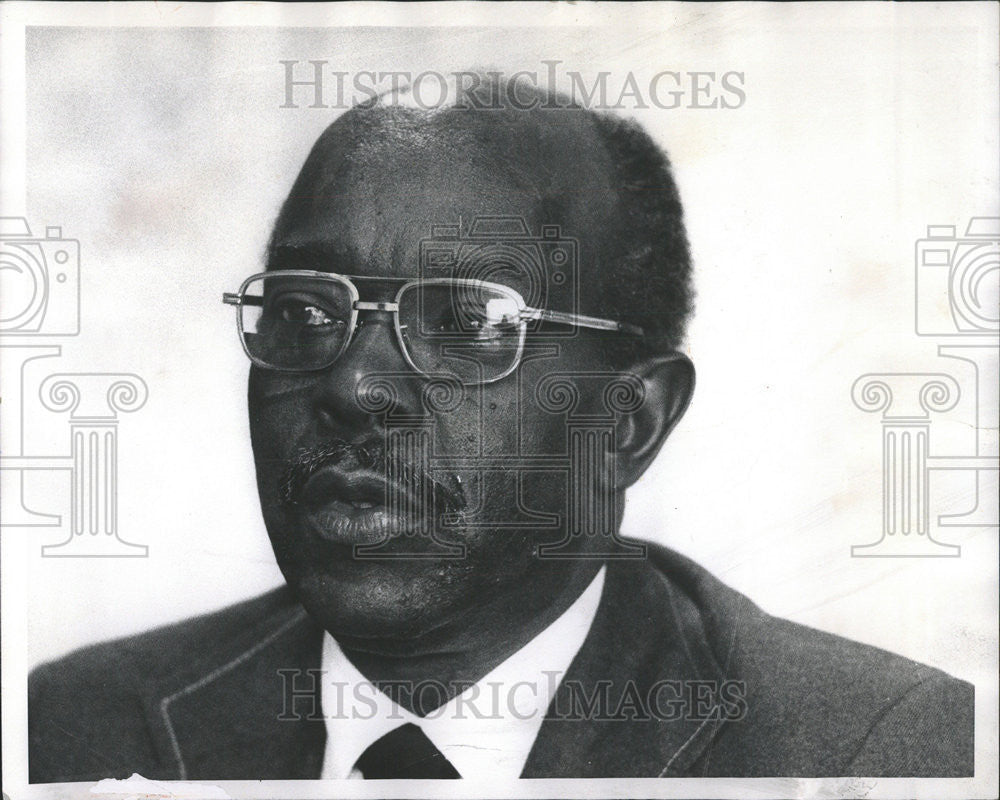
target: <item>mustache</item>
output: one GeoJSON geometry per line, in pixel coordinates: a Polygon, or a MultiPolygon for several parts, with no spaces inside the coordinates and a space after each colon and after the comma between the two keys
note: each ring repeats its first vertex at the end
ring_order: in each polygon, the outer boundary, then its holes
{"type": "Polygon", "coordinates": [[[329,465],[341,466],[345,469],[367,469],[381,474],[388,485],[393,480],[390,475],[396,476],[395,482],[413,489],[417,496],[423,496],[418,487],[428,487],[434,499],[436,508],[445,513],[456,514],[467,508],[467,500],[460,476],[453,474],[450,482],[444,481],[421,464],[406,460],[402,455],[387,447],[382,440],[358,444],[335,438],[300,450],[287,461],[280,481],[278,493],[280,502],[288,507],[297,504],[308,481],[317,472],[329,465]]]}

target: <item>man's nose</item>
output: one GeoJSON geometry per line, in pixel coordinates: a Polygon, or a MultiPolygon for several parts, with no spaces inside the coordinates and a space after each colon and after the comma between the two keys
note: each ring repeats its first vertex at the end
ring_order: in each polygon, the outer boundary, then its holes
{"type": "Polygon", "coordinates": [[[398,414],[410,415],[418,412],[421,377],[408,365],[396,336],[392,316],[381,312],[361,311],[358,326],[347,349],[334,364],[320,375],[315,396],[315,412],[322,426],[348,439],[379,428],[386,417],[398,414]]]}

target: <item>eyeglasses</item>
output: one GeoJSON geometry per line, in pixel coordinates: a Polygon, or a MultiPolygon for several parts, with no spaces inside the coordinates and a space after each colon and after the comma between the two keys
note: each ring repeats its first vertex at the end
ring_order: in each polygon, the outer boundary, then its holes
{"type": "Polygon", "coordinates": [[[244,351],[255,365],[266,369],[287,372],[319,371],[330,367],[347,350],[358,327],[359,312],[392,313],[397,340],[409,366],[419,374],[449,374],[466,386],[495,382],[511,374],[520,363],[529,322],[548,322],[642,336],[642,328],[626,323],[575,314],[528,307],[520,293],[504,285],[471,279],[415,279],[341,275],[307,270],[279,270],[251,275],[235,293],[224,293],[223,302],[237,307],[238,330],[244,351]],[[356,283],[370,281],[389,284],[402,283],[391,302],[362,302],[356,283]]]}

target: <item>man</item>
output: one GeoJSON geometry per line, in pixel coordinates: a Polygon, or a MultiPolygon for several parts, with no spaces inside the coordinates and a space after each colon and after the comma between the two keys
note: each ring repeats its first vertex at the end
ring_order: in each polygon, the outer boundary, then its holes
{"type": "Polygon", "coordinates": [[[137,637],[92,647],[34,671],[29,696],[31,781],[89,780],[136,771],[153,778],[216,779],[699,776],[959,776],[972,774],[973,688],[929,667],[768,616],[677,553],[618,535],[624,493],[646,470],[686,408],[695,382],[692,363],[677,350],[691,303],[689,256],[678,195],[665,157],[638,125],[576,109],[553,109],[550,94],[492,78],[443,109],[426,112],[395,103],[352,109],[318,139],[277,218],[265,270],[225,299],[238,308],[243,346],[250,357],[249,414],[261,507],[286,588],[231,608],[137,637]]]}

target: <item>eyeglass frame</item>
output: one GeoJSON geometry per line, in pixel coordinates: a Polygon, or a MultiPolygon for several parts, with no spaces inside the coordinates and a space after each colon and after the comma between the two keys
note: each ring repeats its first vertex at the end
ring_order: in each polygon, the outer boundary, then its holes
{"type": "Polygon", "coordinates": [[[527,323],[531,321],[552,322],[591,329],[612,331],[641,337],[645,334],[641,327],[628,323],[590,316],[530,307],[519,292],[505,285],[469,278],[412,278],[350,275],[312,270],[270,270],[249,276],[235,293],[223,292],[222,303],[236,307],[237,331],[244,351],[253,364],[263,369],[289,373],[318,372],[328,369],[342,357],[352,343],[358,328],[359,311],[383,312],[392,314],[395,333],[401,351],[409,367],[418,375],[431,376],[428,372],[417,367],[410,355],[400,324],[399,301],[403,294],[414,286],[442,285],[484,287],[508,296],[518,303],[519,334],[516,352],[512,365],[500,375],[472,383],[462,382],[465,386],[485,385],[504,379],[516,370],[522,360],[527,331],[527,323]],[[348,288],[351,298],[350,331],[335,356],[322,366],[307,368],[281,367],[263,362],[251,353],[244,334],[242,307],[249,304],[244,302],[246,291],[253,282],[279,276],[285,277],[312,278],[339,284],[348,288]],[[389,283],[404,282],[391,301],[362,301],[354,280],[389,283]]]}

